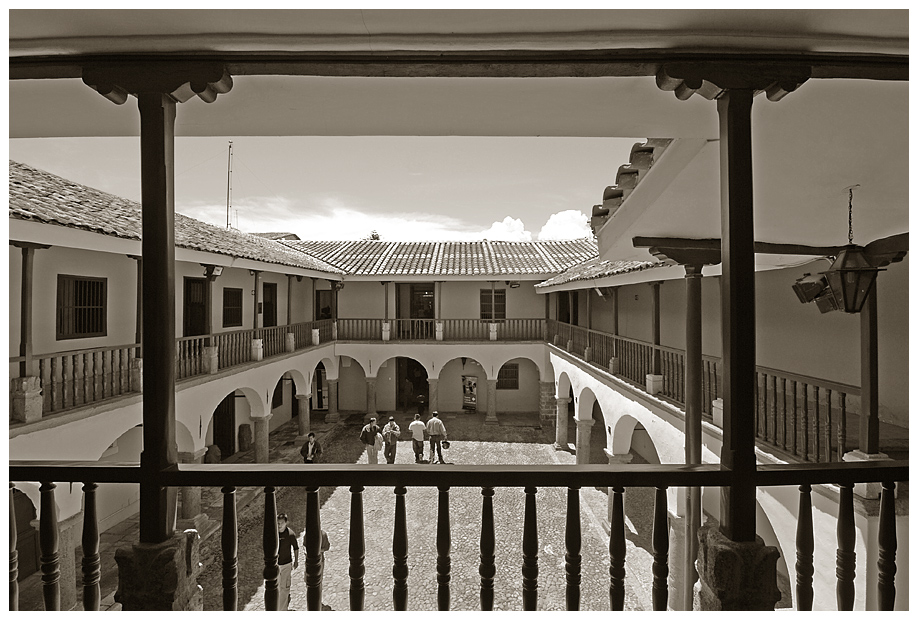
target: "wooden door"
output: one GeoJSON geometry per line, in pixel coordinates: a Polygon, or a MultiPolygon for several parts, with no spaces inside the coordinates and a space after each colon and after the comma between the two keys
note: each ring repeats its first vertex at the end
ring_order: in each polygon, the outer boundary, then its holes
{"type": "Polygon", "coordinates": [[[214,443],[219,447],[221,454],[221,459],[225,459],[235,453],[236,449],[235,399],[235,393],[230,393],[221,402],[215,411],[214,418],[214,443]]]}
{"type": "Polygon", "coordinates": [[[263,283],[263,327],[272,327],[277,326],[277,283],[263,283]]]}
{"type": "Polygon", "coordinates": [[[184,282],[183,319],[183,336],[192,336],[203,335],[207,333],[207,313],[206,292],[207,280],[203,278],[191,278],[185,277],[184,282]]]}

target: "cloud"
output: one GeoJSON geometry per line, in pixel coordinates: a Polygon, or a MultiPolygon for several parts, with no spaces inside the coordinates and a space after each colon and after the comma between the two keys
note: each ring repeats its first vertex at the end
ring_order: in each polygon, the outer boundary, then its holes
{"type": "Polygon", "coordinates": [[[576,239],[591,236],[592,232],[589,226],[587,217],[583,212],[576,210],[565,210],[551,215],[538,234],[538,239],[542,241],[576,239]]]}
{"type": "Polygon", "coordinates": [[[508,216],[499,222],[494,222],[490,228],[482,232],[480,238],[492,241],[532,241],[532,234],[525,230],[524,223],[519,219],[508,216]]]}

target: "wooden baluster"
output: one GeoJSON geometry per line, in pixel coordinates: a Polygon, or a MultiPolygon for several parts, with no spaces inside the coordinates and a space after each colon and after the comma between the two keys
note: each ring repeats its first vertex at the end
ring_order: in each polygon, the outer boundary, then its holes
{"type": "Polygon", "coordinates": [[[832,416],[832,389],[826,389],[826,402],[827,406],[826,411],[827,412],[826,421],[824,428],[824,458],[825,462],[831,462],[832,458],[831,438],[832,416]]]}
{"type": "Polygon", "coordinates": [[[760,375],[757,371],[755,375],[755,386],[754,390],[755,406],[755,410],[754,414],[755,418],[755,435],[757,439],[762,437],[762,391],[760,387],[760,375]]]}
{"type": "Polygon", "coordinates": [[[81,544],[83,556],[81,564],[83,579],[83,608],[87,611],[99,611],[101,598],[100,580],[101,574],[100,538],[96,506],[96,483],[83,483],[84,502],[83,527],[81,544]]]}
{"type": "Polygon", "coordinates": [[[238,603],[237,587],[238,583],[238,545],[236,497],[236,489],[232,486],[225,486],[220,490],[223,494],[223,513],[221,535],[222,567],[223,611],[236,611],[238,603]]]}
{"type": "Polygon", "coordinates": [[[54,495],[55,483],[42,482],[40,486],[40,525],[39,529],[41,576],[44,605],[45,611],[60,611],[60,575],[58,510],[54,495]]]}
{"type": "Polygon", "coordinates": [[[494,599],[494,577],[496,573],[495,558],[495,535],[493,505],[493,499],[494,491],[493,487],[483,487],[481,492],[483,497],[482,504],[482,525],[480,541],[480,559],[479,574],[481,578],[480,585],[480,599],[482,611],[492,611],[494,599]]]}
{"type": "Polygon", "coordinates": [[[451,560],[450,556],[451,544],[449,509],[449,486],[439,486],[438,504],[437,533],[436,539],[437,557],[436,567],[438,588],[437,595],[438,611],[450,611],[450,598],[451,560]]]}
{"type": "Polygon", "coordinates": [[[69,375],[71,379],[73,387],[73,396],[71,406],[78,406],[83,404],[85,399],[85,372],[83,355],[78,353],[71,356],[68,355],[67,358],[72,359],[70,371],[69,375]]]}
{"type": "Polygon", "coordinates": [[[781,404],[782,408],[781,421],[781,446],[785,451],[787,448],[787,403],[786,382],[786,378],[781,377],[781,404]]]}
{"type": "Polygon", "coordinates": [[[814,387],[814,404],[813,427],[812,433],[813,437],[813,452],[814,456],[813,460],[816,462],[820,462],[821,458],[821,444],[820,421],[821,412],[820,401],[820,388],[818,385],[814,387]]]}
{"type": "Polygon", "coordinates": [[[350,581],[349,598],[351,611],[363,611],[364,607],[365,589],[364,581],[365,571],[365,549],[363,508],[362,495],[364,487],[360,486],[350,486],[351,497],[350,520],[350,532],[348,552],[349,556],[349,573],[350,581]]]}
{"type": "Polygon", "coordinates": [[[17,548],[18,538],[15,514],[14,484],[9,482],[9,555],[10,577],[10,592],[9,611],[19,611],[18,564],[18,553],[17,548]]]}
{"type": "Polygon", "coordinates": [[[792,407],[791,412],[791,419],[792,439],[791,446],[792,454],[796,455],[798,454],[797,447],[798,431],[797,408],[797,386],[795,380],[791,380],[791,403],[792,407]]]}
{"type": "Polygon", "coordinates": [[[567,611],[579,611],[581,595],[581,565],[582,561],[581,550],[582,543],[580,513],[580,502],[579,487],[568,487],[565,538],[565,570],[566,582],[565,599],[567,611]]]}
{"type": "Polygon", "coordinates": [[[278,586],[279,568],[278,564],[279,542],[279,534],[277,528],[277,520],[275,488],[270,486],[264,490],[265,498],[263,532],[264,569],[263,574],[265,585],[265,610],[270,611],[277,611],[279,606],[279,593],[278,586]]]}
{"type": "Polygon", "coordinates": [[[538,591],[538,543],[536,513],[536,497],[537,489],[533,487],[525,487],[525,498],[524,521],[522,548],[523,553],[522,580],[523,611],[535,611],[537,607],[538,591]]]}
{"type": "Polygon", "coordinates": [[[306,588],[307,606],[308,611],[321,611],[322,595],[322,585],[324,566],[323,559],[323,552],[321,548],[322,538],[321,519],[318,492],[318,487],[307,487],[306,492],[306,527],[304,537],[304,567],[306,588]]]}
{"type": "Polygon", "coordinates": [[[814,567],[813,563],[814,541],[811,496],[811,487],[808,483],[798,487],[800,492],[796,535],[796,584],[797,606],[798,611],[812,611],[813,599],[813,583],[814,567]]]}
{"type": "Polygon", "coordinates": [[[837,586],[836,590],[838,611],[853,611],[855,592],[854,585],[856,556],[855,551],[855,532],[853,498],[853,484],[841,484],[840,488],[837,529],[837,538],[838,546],[836,564],[837,586]]]}
{"type": "Polygon", "coordinates": [[[103,352],[97,351],[93,353],[93,400],[96,401],[101,400],[105,398],[104,363],[103,358],[103,352]]]}
{"type": "Polygon", "coordinates": [[[777,384],[777,376],[771,376],[772,381],[771,388],[771,399],[770,416],[772,427],[772,445],[777,446],[779,445],[778,438],[778,406],[777,401],[778,397],[777,384]]]}
{"type": "Polygon", "coordinates": [[[625,528],[623,504],[624,487],[612,487],[613,501],[612,516],[610,524],[610,539],[609,543],[610,561],[610,587],[609,591],[611,611],[622,611],[624,607],[625,549],[625,528]]]}
{"type": "Polygon", "coordinates": [[[802,437],[803,441],[802,452],[803,450],[802,456],[805,461],[809,461],[810,448],[809,427],[810,423],[809,418],[808,388],[808,384],[802,382],[802,420],[801,425],[803,433],[802,437]]]}
{"type": "Polygon", "coordinates": [[[409,572],[407,560],[408,556],[408,547],[407,524],[405,495],[408,490],[403,486],[396,486],[394,492],[396,497],[394,530],[393,537],[393,576],[394,580],[393,599],[394,611],[407,611],[408,591],[407,581],[409,572]]]}
{"type": "Polygon", "coordinates": [[[896,565],[895,561],[897,548],[895,496],[895,483],[891,481],[883,481],[880,503],[878,541],[878,602],[880,611],[893,611],[896,597],[895,581],[896,565]]]}
{"type": "Polygon", "coordinates": [[[112,376],[111,369],[111,351],[107,350],[97,354],[101,362],[101,371],[100,375],[101,387],[101,393],[103,398],[110,398],[113,394],[113,387],[111,381],[112,376]]]}
{"type": "Polygon", "coordinates": [[[846,405],[847,393],[840,393],[840,415],[838,424],[837,451],[837,461],[843,461],[843,457],[846,447],[846,405]]]}
{"type": "Polygon", "coordinates": [[[43,359],[38,360],[39,376],[42,394],[42,413],[46,414],[54,410],[52,402],[51,378],[52,374],[50,366],[53,358],[43,359]]]}
{"type": "Polygon", "coordinates": [[[653,559],[652,570],[653,575],[652,598],[653,611],[666,611],[668,600],[668,585],[667,580],[669,573],[668,559],[669,545],[669,524],[667,504],[666,487],[657,487],[655,493],[652,538],[653,559]]]}

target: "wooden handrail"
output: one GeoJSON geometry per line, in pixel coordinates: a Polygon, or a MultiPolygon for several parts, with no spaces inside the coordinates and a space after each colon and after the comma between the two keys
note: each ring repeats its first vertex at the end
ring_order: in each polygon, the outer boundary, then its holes
{"type": "MultiPolygon", "coordinates": [[[[543,487],[590,486],[653,487],[730,486],[732,474],[718,464],[693,465],[673,464],[611,465],[455,465],[434,471],[422,464],[392,465],[376,468],[355,465],[325,464],[307,466],[300,464],[178,464],[162,472],[161,481],[165,486],[267,486],[326,486],[354,486],[543,487]]],[[[908,481],[908,461],[870,461],[845,463],[804,463],[757,466],[756,482],[758,486],[814,484],[846,484],[881,481],[908,481]]],[[[141,473],[138,463],[54,461],[10,461],[10,481],[99,482],[141,482],[141,473]]]]}

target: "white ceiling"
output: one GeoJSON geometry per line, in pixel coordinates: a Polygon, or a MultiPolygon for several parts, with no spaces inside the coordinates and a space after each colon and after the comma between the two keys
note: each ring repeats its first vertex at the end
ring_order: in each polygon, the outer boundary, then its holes
{"type": "MultiPolygon", "coordinates": [[[[329,59],[359,53],[386,59],[386,51],[622,50],[769,53],[813,53],[908,55],[908,11],[699,11],[612,10],[608,11],[49,11],[13,10],[9,14],[11,60],[45,55],[62,59],[84,54],[175,53],[184,56],[211,53],[241,54],[329,52],[329,59]]],[[[695,96],[684,102],[657,88],[653,77],[355,77],[236,75],[234,88],[211,105],[194,99],[179,106],[176,134],[185,136],[298,135],[442,135],[667,137],[701,141],[718,139],[716,104],[695,96]]],[[[861,184],[855,195],[855,243],[908,230],[908,82],[813,78],[779,103],[757,98],[753,111],[756,218],[756,240],[833,246],[847,241],[847,186],[861,184]]],[[[719,237],[719,187],[716,143],[711,143],[664,174],[664,167],[653,174],[659,195],[638,212],[638,192],[603,232],[601,247],[603,258],[647,258],[628,246],[636,235],[719,237]]],[[[115,106],[76,79],[11,80],[9,100],[10,137],[138,135],[136,103],[115,106]]],[[[597,203],[604,188],[596,187],[597,203]]]]}

